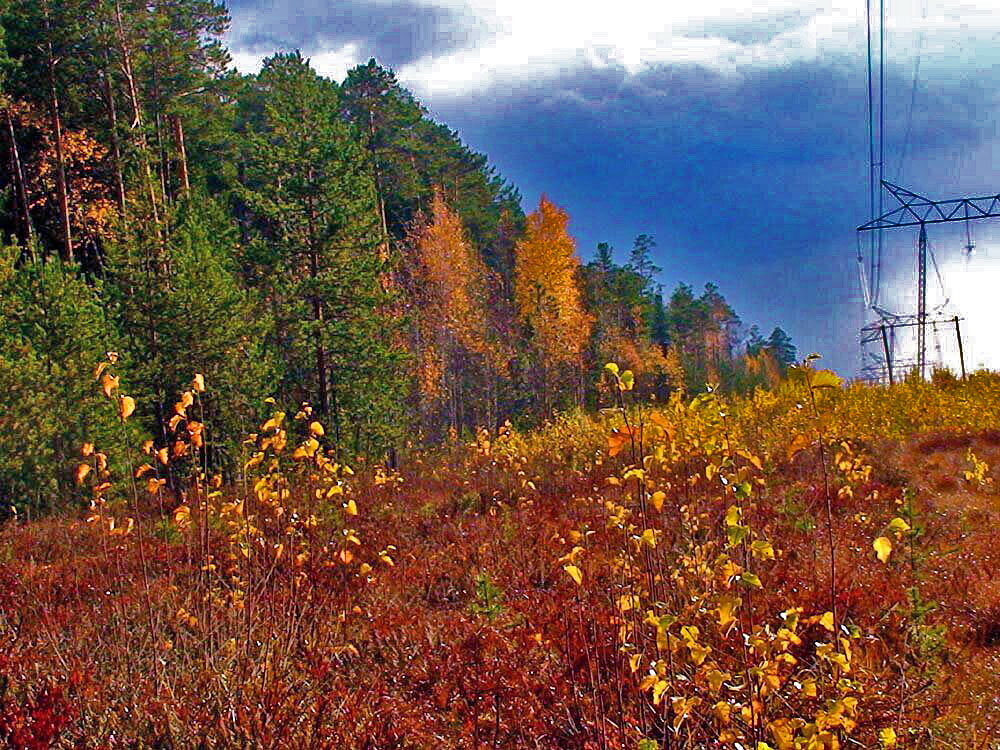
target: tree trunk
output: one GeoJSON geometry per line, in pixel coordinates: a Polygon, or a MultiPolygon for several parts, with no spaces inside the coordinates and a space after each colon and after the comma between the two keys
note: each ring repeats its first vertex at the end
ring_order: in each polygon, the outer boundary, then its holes
{"type": "Polygon", "coordinates": [[[117,114],[111,81],[110,64],[110,53],[106,51],[106,68],[103,74],[105,104],[108,115],[112,157],[116,191],[116,201],[120,214],[124,217],[126,196],[124,183],[121,150],[118,131],[117,114]]]}
{"type": "Polygon", "coordinates": [[[182,121],[179,115],[173,113],[170,118],[175,146],[177,154],[177,167],[178,177],[180,184],[181,194],[186,197],[190,191],[190,186],[186,151],[182,121]]]}
{"type": "Polygon", "coordinates": [[[158,205],[153,183],[152,172],[149,161],[148,146],[143,129],[141,108],[131,61],[131,52],[125,32],[120,3],[116,0],[115,9],[119,46],[122,59],[121,64],[122,73],[125,79],[133,116],[131,128],[136,135],[136,143],[140,153],[155,230],[159,243],[163,248],[163,241],[160,225],[158,205]]]}
{"type": "Polygon", "coordinates": [[[11,169],[15,184],[15,200],[18,210],[19,240],[27,250],[30,257],[34,259],[33,229],[31,221],[27,189],[12,120],[9,109],[5,108],[4,112],[9,142],[9,149],[11,169]]]}
{"type": "MultiPolygon", "coordinates": [[[[50,120],[55,144],[57,197],[59,206],[60,221],[63,233],[62,258],[65,262],[71,262],[73,258],[73,247],[62,140],[62,127],[56,86],[54,53],[51,40],[47,44],[47,59],[49,94],[48,101],[50,120]]],[[[51,26],[47,2],[44,11],[44,21],[47,35],[51,35],[51,26]]]]}
{"type": "MultiPolygon", "coordinates": [[[[325,348],[322,338],[322,325],[324,321],[324,314],[322,300],[314,288],[311,297],[313,319],[316,324],[315,339],[315,356],[320,412],[324,415],[329,414],[329,395],[327,377],[327,360],[325,348]]],[[[318,251],[316,245],[316,213],[311,195],[308,199],[308,223],[309,233],[308,242],[309,264],[309,276],[315,282],[319,272],[318,251]]],[[[311,183],[313,174],[310,168],[309,180],[311,183]]]]}
{"type": "Polygon", "coordinates": [[[374,145],[376,135],[374,121],[374,110],[369,108],[369,124],[370,150],[374,173],[374,177],[382,234],[382,246],[380,259],[384,261],[388,258],[389,252],[389,238],[381,178],[381,173],[379,167],[374,145]]]}
{"type": "Polygon", "coordinates": [[[169,203],[171,199],[169,167],[169,162],[164,141],[162,123],[162,103],[160,99],[159,78],[155,62],[152,66],[152,78],[153,88],[151,100],[154,110],[153,124],[158,156],[160,189],[165,203],[169,203]]]}

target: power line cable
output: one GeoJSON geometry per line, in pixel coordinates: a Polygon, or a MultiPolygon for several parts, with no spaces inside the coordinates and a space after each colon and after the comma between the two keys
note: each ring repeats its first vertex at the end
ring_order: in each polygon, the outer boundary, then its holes
{"type": "Polygon", "coordinates": [[[907,120],[907,124],[899,157],[899,164],[895,173],[897,184],[903,184],[903,171],[912,133],[913,119],[918,88],[918,84],[925,30],[925,23],[928,11],[928,4],[925,0],[922,4],[921,28],[918,36],[912,80],[911,91],[907,120]]]}
{"type": "MultiPolygon", "coordinates": [[[[874,105],[873,82],[872,37],[871,8],[871,0],[866,0],[867,52],[868,117],[869,143],[869,161],[868,165],[869,179],[870,220],[875,220],[875,161],[874,138],[874,105]]],[[[870,285],[874,282],[875,238],[873,234],[870,238],[870,270],[866,296],[869,305],[873,303],[874,288],[870,285]]],[[[862,284],[865,284],[864,275],[862,273],[862,284]]]]}
{"type": "MultiPolygon", "coordinates": [[[[883,194],[882,185],[884,174],[884,117],[885,85],[884,81],[885,33],[885,5],[884,0],[880,0],[879,39],[879,151],[877,192],[878,200],[878,216],[883,215],[883,194]]],[[[877,233],[877,258],[874,281],[875,287],[874,298],[877,304],[880,295],[881,269],[883,242],[883,233],[880,227],[877,233]]]]}

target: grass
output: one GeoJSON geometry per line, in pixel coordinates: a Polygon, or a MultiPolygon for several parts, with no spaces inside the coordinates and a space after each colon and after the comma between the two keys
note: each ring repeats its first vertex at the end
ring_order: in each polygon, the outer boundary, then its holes
{"type": "MultiPolygon", "coordinates": [[[[247,445],[246,476],[215,480],[184,417],[174,426],[187,451],[165,465],[136,446],[95,446],[84,485],[94,498],[94,510],[6,525],[0,532],[0,738],[10,747],[575,748],[995,747],[1000,689],[1000,548],[995,544],[1000,498],[990,470],[999,460],[1000,377],[976,373],[967,384],[824,387],[822,371],[808,371],[802,380],[744,398],[710,395],[642,409],[621,389],[621,406],[599,415],[566,414],[529,433],[505,429],[404,460],[399,472],[359,468],[355,474],[325,455],[324,435],[309,413],[270,420],[247,445]],[[147,462],[133,494],[130,477],[104,475],[98,453],[133,451],[132,474],[147,462]],[[872,545],[881,536],[893,547],[883,563],[872,545]],[[170,469],[173,488],[148,481],[170,469]]],[[[185,412],[194,423],[199,392],[194,388],[185,412]]]]}

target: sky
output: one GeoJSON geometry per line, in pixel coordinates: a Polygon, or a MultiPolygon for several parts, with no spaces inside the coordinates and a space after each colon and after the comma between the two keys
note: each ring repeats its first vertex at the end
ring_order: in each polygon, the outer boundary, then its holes
{"type": "MultiPolygon", "coordinates": [[[[242,72],[253,72],[273,51],[299,49],[322,74],[341,81],[348,69],[373,57],[392,70],[438,120],[446,123],[520,189],[529,212],[543,193],[567,210],[582,261],[590,260],[599,241],[611,242],[623,263],[636,234],[653,235],[661,282],[668,293],[678,283],[716,283],[747,325],[756,324],[767,334],[777,324],[789,333],[802,355],[817,351],[837,371],[853,377],[860,368],[858,329],[867,321],[858,270],[858,226],[870,219],[866,0],[702,0],[698,3],[573,0],[229,0],[233,24],[228,40],[234,63],[242,72]]],[[[1000,178],[992,167],[1000,146],[995,114],[1000,95],[1000,0],[884,0],[884,178],[935,199],[1000,193],[1000,178]]],[[[1000,287],[1000,225],[1000,221],[972,226],[975,252],[967,258],[964,225],[930,228],[930,243],[942,277],[933,279],[928,296],[942,314],[962,316],[968,364],[1000,368],[1000,337],[993,335],[991,299],[1000,287]]],[[[880,304],[896,313],[914,312],[915,231],[885,232],[880,304]]],[[[951,333],[936,332],[929,355],[955,367],[951,333]]],[[[878,69],[878,0],[873,5],[878,69]]]]}

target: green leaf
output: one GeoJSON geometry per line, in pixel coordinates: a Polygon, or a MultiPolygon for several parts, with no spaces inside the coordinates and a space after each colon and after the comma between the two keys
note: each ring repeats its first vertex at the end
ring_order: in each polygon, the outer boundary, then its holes
{"type": "Polygon", "coordinates": [[[622,373],[620,378],[622,386],[624,390],[632,390],[634,386],[634,375],[631,370],[627,370],[622,373]]]}
{"type": "Polygon", "coordinates": [[[758,576],[752,572],[746,571],[741,574],[740,579],[743,584],[749,587],[756,588],[761,588],[762,584],[758,576]]]}
{"type": "Polygon", "coordinates": [[[727,530],[728,542],[730,547],[734,547],[738,545],[746,538],[749,533],[749,527],[738,525],[728,525],[727,530]]]}

